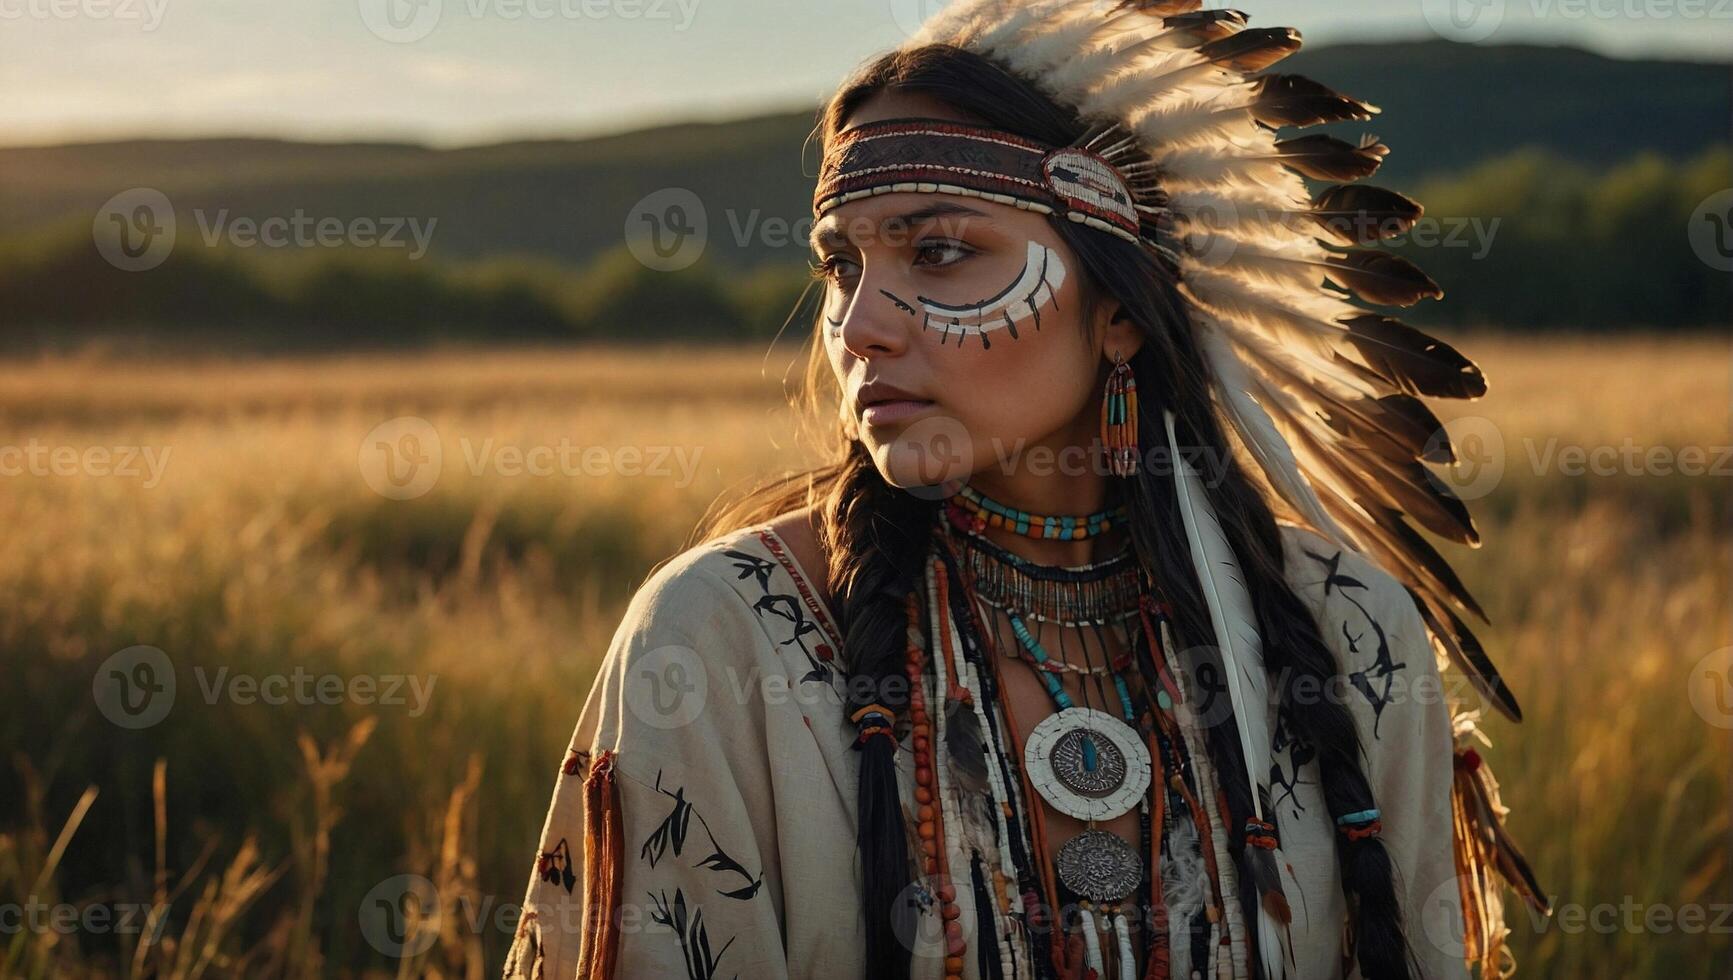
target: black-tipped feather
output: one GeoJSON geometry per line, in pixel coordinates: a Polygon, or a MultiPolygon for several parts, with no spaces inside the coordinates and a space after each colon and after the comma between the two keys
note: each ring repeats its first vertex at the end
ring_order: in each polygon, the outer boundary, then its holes
{"type": "Polygon", "coordinates": [[[1412,262],[1394,253],[1372,249],[1355,249],[1340,253],[1332,253],[1332,258],[1325,263],[1329,279],[1337,285],[1352,292],[1362,300],[1375,305],[1407,307],[1427,298],[1440,299],[1444,296],[1442,288],[1412,262]]]}
{"type": "Polygon", "coordinates": [[[1257,72],[1274,65],[1300,49],[1302,40],[1298,31],[1286,26],[1244,30],[1206,44],[1198,49],[1199,54],[1220,66],[1244,73],[1257,72]]]}
{"type": "Polygon", "coordinates": [[[1323,189],[1313,200],[1309,214],[1341,245],[1365,245],[1408,232],[1422,215],[1423,209],[1418,203],[1396,192],[1368,185],[1342,184],[1323,189]]]}
{"type": "Polygon", "coordinates": [[[1164,26],[1190,40],[1194,46],[1203,44],[1233,35],[1243,28],[1247,20],[1245,13],[1234,10],[1205,10],[1171,16],[1164,19],[1164,26]]]}
{"type": "Polygon", "coordinates": [[[1276,158],[1284,165],[1309,178],[1329,181],[1346,182],[1369,177],[1379,169],[1388,150],[1386,145],[1370,137],[1355,145],[1328,135],[1316,134],[1280,141],[1275,144],[1276,158]]]}
{"type": "Polygon", "coordinates": [[[1287,74],[1272,74],[1256,79],[1257,93],[1250,108],[1255,119],[1266,126],[1277,128],[1286,126],[1301,127],[1345,121],[1365,121],[1380,111],[1376,106],[1338,93],[1304,76],[1287,74]]]}
{"type": "Polygon", "coordinates": [[[1465,675],[1483,698],[1511,721],[1520,722],[1522,718],[1521,708],[1476,636],[1455,612],[1425,593],[1409,588],[1423,619],[1434,636],[1440,639],[1453,665],[1465,675]]]}
{"type": "Polygon", "coordinates": [[[1175,16],[1198,10],[1202,5],[1202,0],[1123,0],[1117,5],[1118,9],[1133,9],[1154,16],[1162,17],[1175,16]]]}
{"type": "Polygon", "coordinates": [[[1367,313],[1345,317],[1340,321],[1348,330],[1347,339],[1368,367],[1392,385],[1409,394],[1462,399],[1483,397],[1487,389],[1484,376],[1477,365],[1449,345],[1393,318],[1367,313]]]}

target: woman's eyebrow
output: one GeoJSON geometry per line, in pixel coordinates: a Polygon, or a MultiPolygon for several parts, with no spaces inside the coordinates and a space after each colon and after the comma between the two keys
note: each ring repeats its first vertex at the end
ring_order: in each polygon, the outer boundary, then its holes
{"type": "MultiPolygon", "coordinates": [[[[881,229],[888,225],[907,227],[919,222],[939,217],[953,217],[991,219],[988,214],[970,206],[948,201],[938,201],[905,213],[885,216],[878,224],[881,229]]],[[[822,245],[836,246],[846,243],[847,237],[839,226],[842,222],[827,217],[814,227],[810,236],[810,244],[815,249],[822,245]]]]}

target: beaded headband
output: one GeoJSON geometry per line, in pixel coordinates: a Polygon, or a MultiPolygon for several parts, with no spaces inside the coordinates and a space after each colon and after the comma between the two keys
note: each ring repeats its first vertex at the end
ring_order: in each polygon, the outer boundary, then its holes
{"type": "Polygon", "coordinates": [[[814,198],[815,219],[849,200],[882,193],[921,192],[971,196],[1046,214],[1058,214],[1137,244],[1154,244],[1145,235],[1145,222],[1156,228],[1166,211],[1158,191],[1135,156],[1135,139],[1112,126],[1095,128],[1073,145],[1052,147],[1003,130],[929,119],[889,119],[866,124],[841,132],[827,149],[814,198]]]}

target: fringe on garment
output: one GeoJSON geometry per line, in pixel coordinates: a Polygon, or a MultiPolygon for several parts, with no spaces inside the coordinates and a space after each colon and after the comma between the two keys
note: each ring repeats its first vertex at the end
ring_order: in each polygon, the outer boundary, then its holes
{"type": "Polygon", "coordinates": [[[623,836],[620,807],[614,771],[614,752],[605,750],[598,754],[584,782],[584,808],[585,830],[582,898],[584,923],[579,959],[575,975],[578,980],[612,980],[617,971],[620,941],[619,914],[623,876],[623,836]]]}

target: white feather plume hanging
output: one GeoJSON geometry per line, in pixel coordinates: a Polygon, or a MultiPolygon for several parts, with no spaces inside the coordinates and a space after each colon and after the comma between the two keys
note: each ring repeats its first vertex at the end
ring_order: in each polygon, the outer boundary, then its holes
{"type": "MultiPolygon", "coordinates": [[[[1242,572],[1211,505],[1200,473],[1180,449],[1173,411],[1163,410],[1167,436],[1172,455],[1176,493],[1193,562],[1209,611],[1228,687],[1233,720],[1243,752],[1255,816],[1262,821],[1271,770],[1272,745],[1268,684],[1253,604],[1242,572]]],[[[1286,954],[1282,941],[1283,927],[1264,902],[1259,902],[1257,920],[1259,959],[1266,977],[1282,977],[1286,954]]]]}

